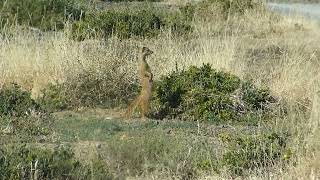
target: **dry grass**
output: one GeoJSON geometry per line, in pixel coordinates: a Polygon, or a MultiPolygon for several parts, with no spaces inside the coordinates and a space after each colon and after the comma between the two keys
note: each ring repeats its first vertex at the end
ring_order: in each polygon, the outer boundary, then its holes
{"type": "MultiPolygon", "coordinates": [[[[243,78],[251,78],[255,80],[256,84],[269,86],[273,93],[279,97],[288,100],[294,104],[302,105],[311,114],[306,116],[301,114],[293,109],[287,119],[277,121],[279,129],[289,129],[297,134],[292,140],[294,150],[300,155],[297,159],[298,164],[290,166],[287,170],[280,172],[275,169],[274,174],[277,179],[320,179],[320,155],[318,151],[320,144],[319,126],[320,122],[320,96],[319,92],[320,82],[320,51],[319,47],[320,37],[318,25],[314,22],[307,21],[302,18],[292,17],[279,18],[267,12],[255,12],[249,11],[242,17],[231,18],[226,22],[220,21],[207,23],[195,22],[195,36],[188,40],[172,38],[168,32],[164,32],[159,38],[150,40],[122,40],[112,38],[105,41],[89,40],[82,42],[71,41],[67,36],[68,32],[60,33],[49,33],[39,34],[16,27],[7,28],[10,34],[0,37],[0,69],[0,87],[10,82],[16,82],[26,89],[32,89],[33,98],[40,96],[40,90],[50,83],[62,83],[69,77],[84,71],[95,71],[103,76],[107,73],[116,82],[109,87],[117,90],[117,84],[124,81],[131,82],[136,80],[136,62],[137,47],[144,45],[150,47],[155,53],[149,61],[156,79],[172,70],[177,62],[179,68],[206,63],[210,63],[217,69],[231,72],[243,78]]],[[[214,176],[207,179],[216,179],[214,176]]]]}

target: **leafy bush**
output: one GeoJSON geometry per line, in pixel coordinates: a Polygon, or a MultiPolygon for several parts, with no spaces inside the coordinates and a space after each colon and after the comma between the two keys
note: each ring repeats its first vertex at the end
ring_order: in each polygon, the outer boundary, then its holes
{"type": "Polygon", "coordinates": [[[259,109],[264,109],[269,107],[265,106],[276,101],[270,94],[269,89],[265,88],[258,89],[253,86],[254,85],[248,82],[244,82],[242,85],[242,89],[241,89],[243,93],[242,98],[246,105],[250,107],[251,108],[258,110],[259,109]]]}
{"type": "Polygon", "coordinates": [[[58,111],[64,110],[68,108],[68,100],[64,91],[65,91],[62,85],[56,85],[50,84],[48,87],[42,90],[42,97],[37,100],[40,105],[41,103],[41,107],[45,109],[49,112],[58,111]]]}
{"type": "Polygon", "coordinates": [[[255,114],[255,112],[267,112],[269,104],[274,101],[268,90],[258,89],[248,82],[243,82],[237,77],[228,73],[218,72],[211,68],[210,64],[206,64],[199,68],[194,66],[190,67],[188,70],[176,71],[167,76],[163,76],[156,84],[155,93],[155,99],[154,103],[156,108],[155,116],[159,118],[170,117],[168,118],[197,119],[217,122],[224,121],[239,121],[253,119],[249,116],[255,114]]]}
{"type": "Polygon", "coordinates": [[[290,151],[287,147],[287,141],[288,135],[284,134],[274,133],[263,133],[255,136],[247,135],[243,135],[239,137],[234,137],[224,138],[227,136],[223,136],[222,141],[227,144],[228,151],[223,154],[222,163],[225,166],[230,170],[232,174],[243,175],[246,170],[252,170],[258,168],[269,167],[273,165],[281,159],[281,158],[288,157],[290,151]]]}
{"type": "Polygon", "coordinates": [[[159,34],[161,29],[171,29],[172,33],[184,34],[189,32],[192,30],[191,26],[183,19],[183,15],[178,12],[173,13],[171,12],[161,12],[155,8],[141,8],[140,10],[116,11],[107,11],[96,13],[88,13],[84,19],[73,24],[72,31],[72,37],[75,39],[82,40],[87,38],[100,37],[108,37],[112,35],[116,35],[120,38],[141,37],[153,37],[159,34]]]}
{"type": "Polygon", "coordinates": [[[0,116],[16,116],[18,117],[27,116],[31,114],[31,112],[41,111],[39,104],[36,103],[31,97],[31,93],[27,91],[21,89],[21,87],[15,84],[11,84],[13,85],[5,87],[2,89],[0,89],[0,116]]]}
{"type": "Polygon", "coordinates": [[[63,29],[66,21],[68,20],[72,21],[80,19],[83,14],[83,9],[77,4],[75,0],[22,0],[9,0],[11,1],[4,0],[0,0],[1,11],[1,15],[0,17],[2,26],[6,23],[14,24],[16,22],[21,25],[29,25],[38,28],[42,30],[48,30],[63,29]]]}
{"type": "Polygon", "coordinates": [[[75,159],[74,154],[70,148],[64,147],[60,147],[54,150],[46,149],[32,148],[22,144],[23,145],[17,145],[0,149],[0,179],[27,179],[33,177],[36,179],[77,179],[102,178],[111,179],[111,177],[104,167],[101,166],[102,161],[100,160],[95,161],[92,163],[92,167],[82,164],[77,160],[75,159]]]}

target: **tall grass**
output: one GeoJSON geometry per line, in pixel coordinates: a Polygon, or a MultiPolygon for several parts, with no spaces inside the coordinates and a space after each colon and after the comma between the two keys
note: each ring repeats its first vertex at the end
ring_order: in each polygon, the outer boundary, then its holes
{"type": "MultiPolygon", "coordinates": [[[[320,145],[319,139],[320,109],[319,79],[320,73],[319,27],[315,23],[296,17],[279,17],[267,11],[255,10],[248,10],[241,16],[231,16],[225,19],[219,16],[212,17],[218,21],[207,21],[203,19],[193,21],[194,35],[188,39],[173,36],[169,31],[162,31],[158,38],[137,40],[133,39],[121,40],[116,37],[112,37],[105,40],[86,40],[79,42],[71,40],[68,35],[68,30],[61,32],[42,32],[38,33],[16,26],[6,27],[0,38],[0,87],[12,82],[16,82],[26,89],[30,89],[34,98],[41,96],[41,89],[52,83],[60,84],[84,72],[91,72],[96,76],[104,77],[108,80],[105,87],[108,91],[121,94],[126,93],[132,93],[125,89],[120,84],[131,84],[137,80],[136,73],[137,59],[136,54],[139,46],[148,46],[156,53],[148,60],[156,79],[172,71],[177,63],[178,68],[185,68],[191,65],[201,65],[208,62],[216,69],[233,73],[244,79],[253,79],[258,86],[268,86],[274,95],[289,102],[288,117],[278,119],[275,123],[278,131],[288,130],[292,133],[291,146],[298,155],[292,165],[288,168],[289,172],[273,170],[275,177],[286,179],[297,177],[304,179],[319,177],[320,171],[319,167],[320,155],[317,149],[320,145]]],[[[80,83],[83,79],[77,79],[80,83]]]]}

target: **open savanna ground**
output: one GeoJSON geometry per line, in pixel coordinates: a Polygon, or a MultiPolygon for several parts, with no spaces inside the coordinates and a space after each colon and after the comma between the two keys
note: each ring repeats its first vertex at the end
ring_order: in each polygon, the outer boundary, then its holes
{"type": "Polygon", "coordinates": [[[319,22],[297,16],[284,16],[271,12],[261,3],[249,0],[153,1],[128,2],[120,0],[116,2],[92,1],[43,0],[9,1],[0,0],[0,28],[0,179],[237,179],[320,179],[320,133],[319,129],[320,115],[320,31],[319,22]],[[147,60],[154,75],[154,84],[149,119],[142,121],[136,111],[134,119],[128,120],[123,116],[126,106],[139,94],[140,88],[137,72],[138,52],[143,45],[155,52],[147,60]]]}

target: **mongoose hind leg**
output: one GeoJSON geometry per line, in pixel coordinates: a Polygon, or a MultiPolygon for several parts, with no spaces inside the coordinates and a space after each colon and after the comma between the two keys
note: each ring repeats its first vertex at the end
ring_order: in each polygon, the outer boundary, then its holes
{"type": "Polygon", "coordinates": [[[148,116],[150,105],[149,104],[149,100],[144,100],[140,102],[141,112],[141,117],[142,119],[146,119],[147,114],[148,116]]]}
{"type": "Polygon", "coordinates": [[[141,102],[141,98],[139,95],[129,106],[127,109],[126,113],[125,115],[127,119],[131,119],[132,117],[133,112],[137,107],[140,103],[141,102]]]}

